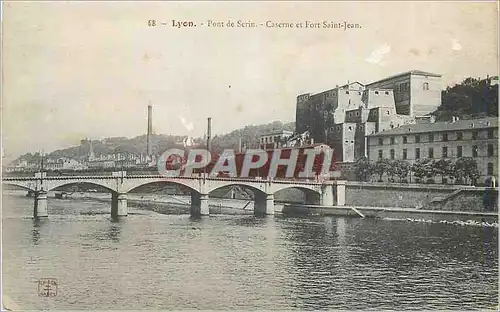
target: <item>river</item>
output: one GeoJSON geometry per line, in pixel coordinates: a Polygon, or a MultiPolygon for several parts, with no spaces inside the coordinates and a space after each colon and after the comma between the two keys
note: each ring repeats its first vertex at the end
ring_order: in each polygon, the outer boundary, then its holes
{"type": "Polygon", "coordinates": [[[449,224],[316,216],[285,216],[278,214],[272,217],[259,218],[246,214],[214,214],[209,217],[193,218],[188,215],[188,209],[152,209],[150,205],[129,205],[129,216],[118,221],[110,220],[110,203],[84,199],[65,200],[49,198],[49,219],[36,221],[31,218],[33,199],[20,195],[3,195],[3,222],[3,292],[11,305],[28,310],[56,309],[77,310],[164,309],[244,310],[347,309],[475,309],[495,308],[498,303],[498,228],[449,224]],[[52,297],[41,297],[38,293],[38,281],[42,278],[51,278],[57,281],[57,293],[52,297]]]}

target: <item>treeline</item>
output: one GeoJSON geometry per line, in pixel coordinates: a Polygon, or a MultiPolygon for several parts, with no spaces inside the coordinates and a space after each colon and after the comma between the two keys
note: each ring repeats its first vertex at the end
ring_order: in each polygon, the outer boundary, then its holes
{"type": "Polygon", "coordinates": [[[408,183],[411,173],[416,180],[411,182],[418,183],[435,183],[434,177],[440,177],[443,184],[449,183],[452,184],[476,184],[479,177],[479,173],[475,159],[471,157],[463,157],[459,158],[454,161],[443,159],[436,160],[430,159],[425,159],[419,160],[411,165],[406,160],[397,160],[381,159],[375,162],[371,162],[364,157],[357,160],[354,165],[354,169],[356,176],[359,181],[370,181],[374,176],[378,182],[383,182],[384,174],[389,182],[395,182],[408,183]]]}

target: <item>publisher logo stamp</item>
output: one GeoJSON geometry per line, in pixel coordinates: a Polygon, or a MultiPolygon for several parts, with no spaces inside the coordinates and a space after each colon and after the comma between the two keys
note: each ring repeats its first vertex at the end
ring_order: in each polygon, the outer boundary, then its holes
{"type": "Polygon", "coordinates": [[[57,296],[57,285],[58,287],[57,279],[51,278],[43,278],[38,280],[38,295],[42,297],[53,297],[57,296]]]}

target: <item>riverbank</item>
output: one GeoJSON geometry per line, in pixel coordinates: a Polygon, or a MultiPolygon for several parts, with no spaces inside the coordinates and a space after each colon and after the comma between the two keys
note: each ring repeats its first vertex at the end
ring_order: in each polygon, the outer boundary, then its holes
{"type": "Polygon", "coordinates": [[[376,218],[415,221],[442,222],[477,225],[495,226],[498,227],[498,212],[493,212],[452,211],[416,209],[408,208],[384,207],[343,206],[337,206],[327,207],[316,205],[307,205],[309,206],[290,204],[285,204],[282,212],[290,214],[313,214],[357,217],[366,218],[376,218]]]}
{"type": "MultiPolygon", "coordinates": [[[[341,216],[403,220],[411,221],[444,222],[474,225],[498,226],[498,212],[471,211],[439,210],[420,209],[401,207],[373,207],[353,205],[328,207],[317,205],[305,205],[298,203],[275,203],[275,213],[306,215],[313,214],[331,216],[341,216]]],[[[135,206],[141,209],[148,209],[161,213],[167,213],[173,211],[188,213],[191,202],[191,196],[158,194],[128,194],[128,206],[135,206]]],[[[217,198],[210,197],[209,205],[211,214],[253,214],[254,206],[253,200],[217,198]]],[[[65,200],[93,200],[111,202],[111,193],[74,192],[66,195],[65,200]]],[[[3,191],[5,193],[26,194],[22,191],[3,191]]],[[[48,192],[48,198],[56,198],[56,192],[48,192]]]]}

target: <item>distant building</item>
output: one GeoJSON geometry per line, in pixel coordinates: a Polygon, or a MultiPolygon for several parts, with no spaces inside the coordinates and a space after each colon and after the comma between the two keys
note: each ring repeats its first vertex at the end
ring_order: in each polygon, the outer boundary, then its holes
{"type": "Polygon", "coordinates": [[[259,138],[259,148],[264,149],[278,148],[282,146],[293,134],[293,132],[292,131],[280,130],[282,131],[278,131],[262,135],[259,138]]]}
{"type": "Polygon", "coordinates": [[[76,160],[64,157],[60,157],[62,158],[52,159],[47,159],[44,163],[44,169],[47,170],[82,170],[87,168],[87,167],[78,161],[76,160]]]}
{"type": "Polygon", "coordinates": [[[368,135],[368,157],[372,162],[383,158],[392,159],[402,159],[412,164],[421,159],[441,159],[454,160],[460,157],[473,157],[477,162],[480,175],[480,182],[484,181],[488,176],[498,176],[498,121],[496,117],[482,119],[462,120],[454,118],[452,122],[440,122],[425,124],[416,124],[403,126],[368,135]]]}

